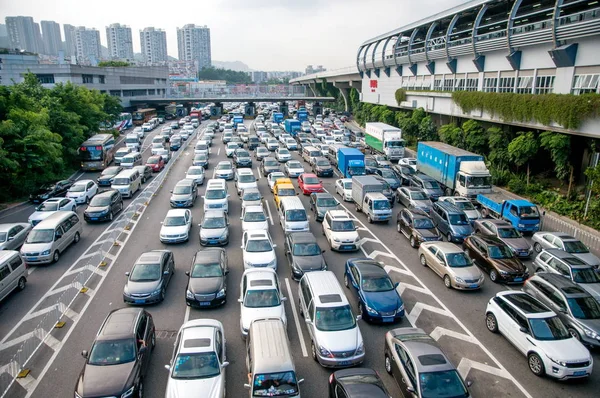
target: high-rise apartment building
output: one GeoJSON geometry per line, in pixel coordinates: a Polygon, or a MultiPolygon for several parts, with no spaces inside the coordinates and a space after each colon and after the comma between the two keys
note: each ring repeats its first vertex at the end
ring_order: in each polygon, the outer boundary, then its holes
{"type": "Polygon", "coordinates": [[[141,51],[145,61],[150,64],[154,64],[166,62],[168,59],[167,49],[166,32],[162,30],[152,27],[148,27],[140,31],[140,37],[141,51]]]}
{"type": "Polygon", "coordinates": [[[212,63],[211,53],[210,30],[207,26],[197,26],[193,24],[187,24],[181,28],[177,28],[178,54],[180,61],[197,61],[199,69],[206,67],[210,67],[212,63]]]}
{"type": "Polygon", "coordinates": [[[100,34],[98,30],[94,29],[88,29],[80,25],[73,30],[73,38],[75,49],[75,53],[78,59],[78,61],[83,63],[90,62],[94,59],[99,60],[101,56],[101,49],[100,34]]]}
{"type": "Polygon", "coordinates": [[[5,24],[0,24],[0,48],[10,48],[10,40],[8,36],[8,32],[5,24]]]}
{"type": "Polygon", "coordinates": [[[73,35],[75,28],[75,26],[69,24],[65,24],[64,23],[63,28],[65,39],[64,45],[65,53],[66,56],[72,56],[76,55],[76,51],[74,42],[73,35]]]}
{"type": "Polygon", "coordinates": [[[17,16],[15,17],[7,17],[5,18],[10,45],[11,47],[32,52],[39,52],[42,48],[42,44],[39,40],[39,24],[36,31],[36,23],[34,22],[32,17],[22,16],[17,16]]]}
{"type": "Polygon", "coordinates": [[[110,58],[115,59],[124,59],[133,60],[134,55],[133,50],[132,32],[130,27],[118,23],[114,23],[106,27],[106,32],[109,54],[110,58]]]}
{"type": "Polygon", "coordinates": [[[48,55],[57,55],[62,48],[62,43],[60,29],[60,25],[54,21],[41,21],[42,36],[44,45],[44,52],[48,55]]]}

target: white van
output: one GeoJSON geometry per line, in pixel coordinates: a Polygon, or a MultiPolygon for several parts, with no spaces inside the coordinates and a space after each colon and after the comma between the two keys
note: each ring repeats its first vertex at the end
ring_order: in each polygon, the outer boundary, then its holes
{"type": "Polygon", "coordinates": [[[132,168],[136,166],[142,165],[142,156],[138,151],[127,154],[121,159],[120,166],[121,166],[125,168],[132,168]]]}
{"type": "Polygon", "coordinates": [[[204,211],[213,210],[222,210],[228,213],[228,200],[229,196],[226,181],[221,179],[209,179],[207,185],[205,193],[202,197],[204,201],[204,211]]]}
{"type": "Polygon", "coordinates": [[[308,215],[299,197],[294,196],[292,197],[281,197],[280,204],[278,211],[281,226],[285,233],[301,231],[309,231],[308,215]]]}
{"type": "Polygon", "coordinates": [[[9,295],[15,289],[22,290],[26,287],[27,268],[18,251],[10,250],[0,250],[0,301],[9,295]]]}
{"type": "Polygon", "coordinates": [[[36,225],[29,234],[25,242],[19,251],[27,264],[45,264],[57,262],[62,252],[67,249],[71,243],[78,243],[80,239],[82,231],[82,224],[81,220],[77,214],[71,211],[57,211],[36,225]]]}
{"type": "Polygon", "coordinates": [[[126,135],[125,142],[126,147],[131,148],[132,151],[138,152],[140,148],[140,139],[137,133],[131,133],[126,135]]]}
{"type": "Polygon", "coordinates": [[[111,184],[111,188],[116,190],[120,192],[123,197],[131,197],[140,189],[141,185],[141,175],[137,170],[133,169],[128,169],[120,172],[113,180],[111,184]]]}

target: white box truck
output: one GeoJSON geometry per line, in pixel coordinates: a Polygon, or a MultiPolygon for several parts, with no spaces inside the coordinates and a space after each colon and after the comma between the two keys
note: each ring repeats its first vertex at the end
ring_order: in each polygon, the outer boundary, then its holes
{"type": "Polygon", "coordinates": [[[405,142],[402,138],[402,130],[396,127],[384,123],[376,122],[371,123],[369,121],[365,126],[365,144],[373,150],[386,156],[389,161],[396,161],[404,157],[405,149],[405,142]]]}

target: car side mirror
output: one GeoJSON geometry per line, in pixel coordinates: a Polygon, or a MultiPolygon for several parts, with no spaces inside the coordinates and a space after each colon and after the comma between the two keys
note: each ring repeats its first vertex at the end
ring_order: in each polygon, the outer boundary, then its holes
{"type": "Polygon", "coordinates": [[[400,283],[399,282],[395,282],[397,283],[394,283],[394,288],[398,288],[398,287],[400,283]]]}
{"type": "Polygon", "coordinates": [[[467,387],[471,387],[473,385],[473,381],[471,380],[467,380],[466,383],[467,387]]]}
{"type": "Polygon", "coordinates": [[[170,193],[173,193],[173,190],[170,190],[170,193]]]}
{"type": "Polygon", "coordinates": [[[58,240],[62,238],[62,234],[55,234],[55,240],[58,240]]]}
{"type": "Polygon", "coordinates": [[[277,247],[277,244],[273,244],[272,247],[275,248],[277,247]]]}
{"type": "Polygon", "coordinates": [[[185,275],[189,276],[190,275],[190,271],[185,271],[185,275]]]}
{"type": "Polygon", "coordinates": [[[361,316],[360,314],[356,316],[356,321],[358,321],[362,320],[362,314],[361,316]]]}
{"type": "Polygon", "coordinates": [[[250,387],[250,384],[246,383],[244,384],[244,388],[249,389],[250,389],[251,385],[250,387]]]}
{"type": "Polygon", "coordinates": [[[140,346],[139,353],[140,355],[144,354],[147,350],[147,347],[146,346],[142,346],[141,348],[140,346]]]}
{"type": "Polygon", "coordinates": [[[409,386],[408,386],[406,390],[408,391],[406,392],[414,393],[415,391],[415,389],[413,387],[409,386]]]}
{"type": "Polygon", "coordinates": [[[238,299],[239,304],[240,303],[243,303],[243,299],[239,298],[241,299],[238,299]]]}
{"type": "Polygon", "coordinates": [[[520,327],[519,330],[519,331],[523,333],[528,334],[528,330],[524,327],[520,327]]]}
{"type": "Polygon", "coordinates": [[[223,362],[220,366],[222,368],[223,368],[227,367],[230,363],[227,361],[223,362]]]}
{"type": "Polygon", "coordinates": [[[323,254],[327,251],[324,249],[322,251],[321,249],[321,254],[323,254]]]}
{"type": "Polygon", "coordinates": [[[86,358],[86,359],[88,358],[88,354],[87,350],[83,350],[81,353],[82,357],[86,358]]]}
{"type": "Polygon", "coordinates": [[[205,199],[205,196],[203,195],[200,197],[203,199],[205,199]]]}
{"type": "Polygon", "coordinates": [[[163,275],[167,276],[165,275],[169,275],[170,272],[168,271],[164,271],[163,274],[163,275]]]}
{"type": "Polygon", "coordinates": [[[164,368],[170,371],[171,367],[171,366],[167,364],[163,366],[165,367],[164,368]]]}
{"type": "Polygon", "coordinates": [[[126,276],[130,276],[130,272],[128,271],[126,272],[125,273],[126,276]]]}

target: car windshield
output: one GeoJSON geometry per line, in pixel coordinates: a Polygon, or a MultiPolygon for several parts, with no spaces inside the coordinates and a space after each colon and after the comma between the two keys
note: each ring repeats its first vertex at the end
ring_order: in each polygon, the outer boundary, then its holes
{"type": "Polygon", "coordinates": [[[424,398],[444,398],[465,397],[469,395],[464,384],[457,371],[455,370],[449,370],[445,371],[419,373],[421,393],[420,396],[424,398]]]}
{"type": "Polygon", "coordinates": [[[600,283],[600,276],[595,272],[593,268],[571,268],[572,273],[573,277],[573,281],[577,283],[600,283]]]}
{"type": "Polygon", "coordinates": [[[267,153],[269,152],[268,149],[264,148],[260,147],[262,148],[259,148],[257,149],[257,153],[267,153]]]}
{"type": "Polygon", "coordinates": [[[297,243],[293,245],[293,256],[313,256],[321,254],[321,250],[317,243],[310,242],[308,243],[297,243]]]}
{"type": "Polygon", "coordinates": [[[452,253],[446,254],[446,260],[449,266],[453,268],[455,268],[468,267],[473,265],[471,261],[466,255],[463,251],[459,253],[452,253]]]}
{"type": "Polygon", "coordinates": [[[299,392],[295,373],[292,370],[287,372],[264,374],[258,374],[254,376],[253,396],[257,397],[296,396],[299,392]]]}
{"type": "Polygon", "coordinates": [[[468,219],[465,214],[449,214],[448,218],[451,225],[468,225],[470,224],[468,219]]]}
{"type": "Polygon", "coordinates": [[[225,190],[217,189],[210,189],[206,191],[205,196],[206,199],[224,199],[227,195],[225,190]]]}
{"type": "Polygon", "coordinates": [[[377,167],[377,161],[373,159],[365,159],[365,162],[366,166],[373,167],[377,167]]]}
{"type": "Polygon", "coordinates": [[[410,198],[413,200],[428,200],[428,196],[423,192],[419,191],[409,191],[410,193],[410,198]]]}
{"type": "Polygon", "coordinates": [[[182,186],[178,186],[180,185],[174,187],[173,194],[190,194],[192,190],[192,187],[188,185],[182,186]]]}
{"type": "Polygon", "coordinates": [[[311,177],[309,176],[304,178],[304,183],[307,184],[319,184],[320,182],[318,178],[316,177],[311,177]]]}
{"type": "Polygon", "coordinates": [[[382,177],[386,178],[390,178],[395,179],[396,177],[395,173],[393,171],[385,169],[382,169],[381,172],[382,177]]]}
{"type": "Polygon", "coordinates": [[[208,217],[203,220],[201,227],[207,229],[213,229],[224,228],[227,226],[226,219],[223,217],[208,217]]]}
{"type": "Polygon", "coordinates": [[[326,160],[318,160],[316,163],[317,166],[329,167],[330,165],[328,161],[326,160]]]}
{"type": "Polygon", "coordinates": [[[68,190],[71,192],[85,192],[86,189],[86,185],[82,184],[75,184],[68,190]]]}
{"type": "Polygon", "coordinates": [[[110,176],[114,175],[120,171],[120,168],[118,167],[113,166],[113,167],[106,168],[101,174],[103,176],[110,176]]]}
{"type": "Polygon", "coordinates": [[[136,264],[130,274],[130,281],[135,282],[146,282],[159,280],[161,275],[161,269],[160,264],[136,264]]]}
{"type": "Polygon", "coordinates": [[[186,221],[184,216],[169,216],[171,217],[166,217],[163,226],[182,226],[186,225],[186,221]]]}
{"type": "Polygon", "coordinates": [[[190,353],[180,353],[175,360],[171,377],[175,379],[197,379],[212,378],[218,376],[220,373],[220,367],[216,353],[212,352],[190,353]]]}
{"type": "Polygon", "coordinates": [[[520,207],[519,212],[521,217],[524,218],[539,218],[539,212],[536,206],[522,206],[524,207],[520,207]]]}
{"type": "Polygon", "coordinates": [[[488,253],[490,258],[495,259],[507,259],[512,258],[514,257],[513,253],[509,247],[504,245],[491,245],[489,246],[488,247],[488,253]]]}
{"type": "Polygon", "coordinates": [[[578,241],[565,241],[563,242],[565,249],[565,251],[569,253],[573,253],[577,254],[582,253],[589,253],[588,249],[582,242],[578,241]]]}
{"type": "Polygon", "coordinates": [[[349,305],[333,307],[317,307],[315,315],[315,325],[319,331],[337,331],[350,329],[356,327],[356,321],[349,305]]]}
{"type": "Polygon", "coordinates": [[[413,224],[415,229],[430,229],[434,228],[434,226],[432,220],[428,218],[415,218],[413,224]]]}
{"type": "Polygon", "coordinates": [[[556,315],[548,318],[530,318],[529,321],[533,336],[538,340],[548,341],[555,340],[563,340],[573,338],[563,323],[556,315]]]}
{"type": "Polygon", "coordinates": [[[386,201],[380,200],[378,200],[373,202],[373,206],[375,210],[388,210],[390,209],[390,205],[389,201],[385,200],[386,201]]]}
{"type": "Polygon", "coordinates": [[[236,157],[246,158],[250,156],[248,152],[246,151],[238,151],[236,155],[238,156],[236,157]]]}
{"type": "Polygon", "coordinates": [[[423,182],[423,186],[428,189],[440,189],[440,187],[437,181],[425,180],[423,182]]]}
{"type": "Polygon", "coordinates": [[[352,182],[350,181],[346,182],[343,182],[343,188],[348,190],[352,189],[352,182]]]}
{"type": "Polygon", "coordinates": [[[265,161],[264,164],[266,166],[277,166],[278,168],[279,164],[278,161],[274,160],[267,160],[269,161],[265,161]]]}
{"type": "Polygon", "coordinates": [[[57,211],[59,202],[53,201],[51,202],[45,202],[39,205],[36,209],[36,211],[57,211]]]}
{"type": "Polygon", "coordinates": [[[393,284],[389,277],[385,276],[381,277],[370,277],[366,276],[368,277],[363,277],[361,282],[362,290],[366,292],[381,292],[393,290],[394,288],[393,284]]]}
{"type": "Polygon", "coordinates": [[[115,178],[112,183],[114,185],[127,185],[130,183],[130,179],[125,177],[120,177],[122,178],[115,178]]]}
{"type": "Polygon", "coordinates": [[[227,163],[217,164],[217,170],[231,170],[232,168],[231,164],[227,163]]]}
{"type": "Polygon", "coordinates": [[[306,211],[301,209],[297,209],[293,210],[290,210],[286,211],[286,221],[296,222],[297,221],[307,221],[307,218],[306,211]]]}
{"type": "Polygon", "coordinates": [[[266,217],[264,213],[262,212],[246,212],[244,216],[244,217],[243,221],[248,222],[261,222],[266,221],[266,217]]]}
{"type": "Polygon", "coordinates": [[[202,154],[199,154],[194,157],[195,162],[196,161],[205,161],[207,159],[206,155],[202,154]]]}
{"type": "Polygon", "coordinates": [[[238,181],[241,183],[249,183],[256,182],[256,177],[255,179],[254,175],[241,175],[238,177],[238,181]]]}
{"type": "Polygon", "coordinates": [[[295,190],[292,188],[279,188],[277,191],[277,195],[280,196],[295,196],[296,194],[295,190]]]}
{"type": "Polygon", "coordinates": [[[27,237],[26,243],[32,243],[30,244],[41,243],[48,243],[53,241],[54,237],[54,230],[50,229],[46,230],[38,229],[33,229],[27,237]]]}
{"type": "Polygon", "coordinates": [[[96,341],[91,350],[87,364],[99,366],[104,366],[121,364],[134,361],[136,356],[135,343],[134,339],[121,339],[117,340],[104,340],[96,341]]]}
{"type": "Polygon", "coordinates": [[[287,163],[288,168],[291,169],[297,169],[302,168],[302,166],[299,162],[295,161],[291,161],[287,163]]]}
{"type": "Polygon", "coordinates": [[[512,228],[498,228],[498,236],[501,238],[511,239],[512,238],[521,238],[522,236],[516,229],[511,227],[512,228]]]}
{"type": "Polygon", "coordinates": [[[191,169],[188,169],[188,170],[187,174],[192,175],[200,175],[204,173],[203,168],[195,168],[191,169]]]}
{"type": "Polygon", "coordinates": [[[328,198],[327,197],[325,198],[321,198],[317,199],[317,206],[320,207],[334,207],[339,205],[339,203],[336,199],[332,197],[328,198]]]}
{"type": "Polygon", "coordinates": [[[267,289],[261,290],[255,289],[251,289],[247,291],[244,301],[244,306],[251,308],[257,308],[278,306],[281,304],[279,295],[276,289],[267,289]]]}
{"type": "Polygon", "coordinates": [[[247,242],[246,247],[246,252],[250,252],[254,253],[259,252],[267,252],[272,251],[272,247],[271,242],[267,239],[262,239],[260,240],[256,239],[252,239],[247,242]]]}
{"type": "Polygon", "coordinates": [[[586,297],[567,298],[567,302],[569,307],[574,317],[580,319],[600,319],[600,304],[591,296],[586,297]]]}
{"type": "Polygon", "coordinates": [[[471,176],[473,177],[468,177],[467,182],[467,187],[470,188],[479,188],[490,187],[492,184],[491,179],[492,178],[488,176],[484,177],[475,177],[471,176]]]}
{"type": "Polygon", "coordinates": [[[291,153],[286,149],[280,148],[278,153],[281,155],[281,154],[285,155],[289,155],[291,153]]]}
{"type": "Polygon", "coordinates": [[[355,226],[353,221],[351,220],[343,220],[339,221],[333,220],[331,224],[331,230],[334,231],[353,231],[355,230],[355,226]]]}
{"type": "Polygon", "coordinates": [[[202,263],[198,264],[194,264],[191,274],[191,278],[202,278],[219,277],[223,276],[222,268],[219,263],[210,263],[208,264],[202,263]]]}
{"type": "Polygon", "coordinates": [[[147,164],[158,164],[159,162],[159,158],[157,157],[151,157],[147,160],[147,164]]]}
{"type": "Polygon", "coordinates": [[[127,155],[128,156],[123,157],[121,162],[124,163],[133,163],[135,160],[135,158],[136,157],[127,155]]]}
{"type": "Polygon", "coordinates": [[[256,201],[261,199],[261,197],[260,192],[256,191],[251,191],[247,192],[245,191],[242,196],[242,200],[245,201],[256,201]]]}

